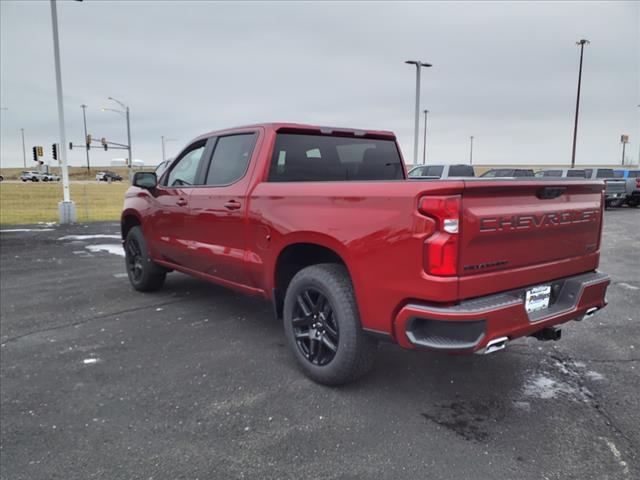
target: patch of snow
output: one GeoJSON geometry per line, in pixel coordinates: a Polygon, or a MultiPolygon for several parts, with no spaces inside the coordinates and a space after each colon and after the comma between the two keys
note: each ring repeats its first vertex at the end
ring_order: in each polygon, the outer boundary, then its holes
{"type": "Polygon", "coordinates": [[[542,399],[551,399],[556,397],[561,394],[576,394],[577,390],[570,385],[543,374],[537,374],[537,375],[530,377],[525,384],[524,389],[525,396],[542,399]]]}
{"type": "Polygon", "coordinates": [[[603,437],[598,437],[605,442],[618,462],[624,472],[625,476],[628,476],[630,472],[627,462],[623,460],[620,452],[615,444],[610,439],[603,437]]]}
{"type": "Polygon", "coordinates": [[[120,235],[104,234],[95,234],[93,235],[69,235],[58,238],[58,240],[82,240],[99,239],[103,239],[107,238],[112,239],[120,239],[121,237],[120,235]]]}
{"type": "Polygon", "coordinates": [[[98,359],[96,358],[87,358],[83,360],[83,364],[93,364],[98,362],[98,359]]]}
{"type": "Polygon", "coordinates": [[[102,251],[124,257],[125,253],[124,248],[119,244],[99,244],[97,245],[86,245],[85,248],[94,253],[102,251]]]}
{"type": "Polygon", "coordinates": [[[126,273],[117,273],[112,275],[116,278],[125,278],[129,275],[126,273]]]}
{"type": "Polygon", "coordinates": [[[593,371],[587,371],[585,375],[590,379],[593,380],[598,381],[603,380],[605,379],[604,375],[600,374],[599,372],[593,371]]]}
{"type": "Polygon", "coordinates": [[[0,230],[0,233],[5,233],[24,232],[38,232],[53,231],[56,229],[47,228],[29,229],[25,228],[23,229],[6,229],[0,230]]]}
{"type": "Polygon", "coordinates": [[[514,407],[515,407],[521,410],[530,411],[531,407],[530,408],[530,403],[525,401],[514,401],[513,403],[514,407]]]}
{"type": "Polygon", "coordinates": [[[624,288],[632,290],[640,290],[640,287],[623,282],[619,282],[618,285],[624,288]]]}

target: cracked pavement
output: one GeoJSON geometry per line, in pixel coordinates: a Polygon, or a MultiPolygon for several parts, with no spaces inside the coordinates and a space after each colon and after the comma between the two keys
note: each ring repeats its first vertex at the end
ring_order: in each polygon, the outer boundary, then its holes
{"type": "Polygon", "coordinates": [[[173,272],[162,291],[151,294],[135,293],[129,286],[117,247],[118,224],[106,223],[66,227],[34,226],[0,234],[0,479],[94,479],[299,478],[460,479],[640,479],[640,376],[640,255],[640,208],[606,211],[601,269],[612,276],[607,308],[589,320],[567,324],[559,343],[522,339],[510,343],[505,351],[486,356],[453,356],[404,351],[392,344],[382,344],[374,371],[362,381],[337,390],[313,384],[300,373],[286,347],[280,323],[273,319],[270,305],[173,272]]]}

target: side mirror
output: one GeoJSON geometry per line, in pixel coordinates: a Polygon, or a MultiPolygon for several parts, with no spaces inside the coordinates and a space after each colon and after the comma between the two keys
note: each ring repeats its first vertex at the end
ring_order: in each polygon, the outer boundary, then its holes
{"type": "Polygon", "coordinates": [[[153,172],[136,172],[133,177],[132,185],[140,188],[147,189],[154,189],[157,185],[157,175],[153,172]]]}

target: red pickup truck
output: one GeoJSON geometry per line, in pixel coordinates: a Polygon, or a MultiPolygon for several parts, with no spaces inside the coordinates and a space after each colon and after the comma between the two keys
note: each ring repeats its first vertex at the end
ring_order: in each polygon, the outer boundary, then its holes
{"type": "Polygon", "coordinates": [[[121,221],[128,276],[135,290],[150,291],[160,289],[169,271],[180,271],[272,302],[277,317],[282,318],[288,343],[303,371],[316,382],[336,385],[356,379],[371,367],[378,339],[388,339],[406,348],[435,350],[451,353],[488,353],[502,349],[509,340],[530,335],[542,340],[559,339],[558,323],[581,319],[604,307],[609,277],[597,271],[603,215],[603,182],[581,179],[458,179],[409,181],[394,133],[275,123],[250,126],[209,133],[192,141],[162,174],[137,172],[127,195],[121,221]]]}

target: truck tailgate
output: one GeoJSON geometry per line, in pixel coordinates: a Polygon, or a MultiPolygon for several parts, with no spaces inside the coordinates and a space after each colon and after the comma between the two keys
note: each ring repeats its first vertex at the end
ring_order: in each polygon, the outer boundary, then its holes
{"type": "MultiPolygon", "coordinates": [[[[571,180],[531,180],[465,181],[462,202],[459,271],[462,278],[486,273],[513,270],[561,261],[564,266],[563,271],[573,262],[578,270],[585,265],[585,257],[598,253],[603,208],[602,201],[603,181],[571,180]]],[[[507,277],[502,276],[502,284],[509,284],[507,277]]]]}

